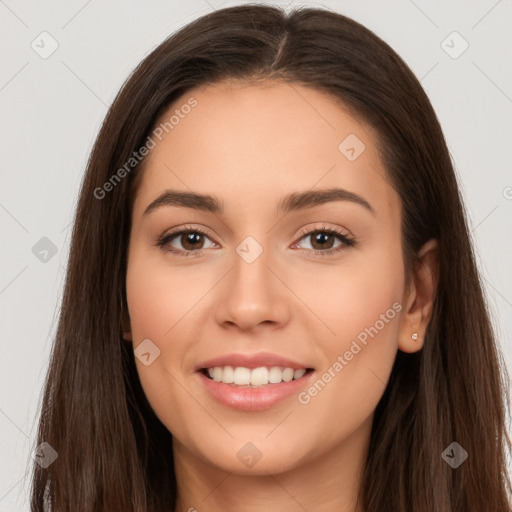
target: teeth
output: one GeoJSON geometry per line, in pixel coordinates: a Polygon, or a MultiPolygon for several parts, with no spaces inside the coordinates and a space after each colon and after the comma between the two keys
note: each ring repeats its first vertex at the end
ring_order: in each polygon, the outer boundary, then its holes
{"type": "Polygon", "coordinates": [[[306,373],[306,369],[297,369],[299,370],[295,370],[293,378],[296,380],[300,378],[306,373]]]}
{"type": "Polygon", "coordinates": [[[214,368],[214,372],[213,379],[218,382],[219,382],[222,380],[222,376],[223,372],[222,373],[222,368],[218,367],[216,367],[214,368]]]}
{"type": "Polygon", "coordinates": [[[272,367],[269,372],[268,382],[273,383],[280,383],[283,379],[283,373],[280,367],[272,367]]]}
{"type": "MultiPolygon", "coordinates": [[[[258,386],[260,385],[264,385],[268,384],[269,380],[269,371],[265,366],[260,368],[256,368],[251,371],[250,384],[258,386]]],[[[241,368],[237,368],[238,371],[241,368]]]]}
{"type": "Polygon", "coordinates": [[[223,368],[222,377],[222,382],[229,384],[234,382],[234,370],[231,366],[227,366],[223,368]]]}
{"type": "Polygon", "coordinates": [[[260,367],[252,369],[241,367],[224,366],[224,367],[207,368],[207,372],[211,379],[217,382],[222,382],[228,384],[240,386],[260,386],[269,384],[274,384],[296,380],[304,376],[306,369],[299,369],[295,370],[291,368],[273,367],[260,367]]]}
{"type": "MultiPolygon", "coordinates": [[[[250,384],[251,376],[251,370],[247,368],[242,367],[238,367],[234,369],[233,379],[233,383],[237,385],[248,385],[250,384]]],[[[223,371],[222,368],[219,368],[220,371],[223,371]]]]}
{"type": "Polygon", "coordinates": [[[294,374],[294,370],[290,368],[285,368],[282,373],[282,378],[284,382],[289,382],[293,380],[294,374]]]}

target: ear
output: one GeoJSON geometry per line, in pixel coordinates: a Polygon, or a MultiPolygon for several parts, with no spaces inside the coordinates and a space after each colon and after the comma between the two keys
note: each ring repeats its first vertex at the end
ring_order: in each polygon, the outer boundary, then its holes
{"type": "Polygon", "coordinates": [[[431,239],[423,245],[418,254],[419,262],[415,264],[410,291],[403,301],[404,307],[399,330],[398,343],[398,348],[404,352],[409,353],[417,352],[423,347],[426,331],[433,312],[433,305],[438,283],[439,265],[438,243],[436,239],[431,239]],[[417,335],[415,340],[413,335],[417,335]]]}
{"type": "Polygon", "coordinates": [[[133,341],[131,332],[131,328],[129,315],[126,311],[124,307],[122,309],[121,317],[122,315],[121,322],[121,326],[122,336],[125,341],[133,341]]]}

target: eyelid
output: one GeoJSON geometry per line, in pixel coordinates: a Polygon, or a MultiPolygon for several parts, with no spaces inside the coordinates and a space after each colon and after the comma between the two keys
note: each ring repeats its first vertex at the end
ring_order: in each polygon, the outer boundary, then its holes
{"type": "Polygon", "coordinates": [[[297,236],[301,238],[305,235],[311,234],[311,232],[318,231],[332,231],[340,233],[347,237],[352,239],[356,237],[347,229],[335,225],[329,226],[328,223],[320,222],[312,226],[310,225],[302,228],[297,236]]]}
{"type": "MultiPolygon", "coordinates": [[[[211,236],[205,228],[195,226],[191,225],[183,225],[172,229],[159,237],[158,241],[162,241],[166,239],[172,238],[176,238],[185,232],[196,232],[201,234],[210,239],[213,244],[218,245],[214,240],[214,237],[211,236]]],[[[200,252],[206,249],[198,249],[194,251],[182,251],[189,253],[200,252]]],[[[183,250],[177,249],[173,249],[177,252],[179,252],[183,250]]]]}
{"type": "Polygon", "coordinates": [[[169,231],[162,235],[162,238],[177,234],[180,234],[181,232],[188,231],[192,231],[201,233],[211,238],[211,237],[205,228],[200,227],[192,225],[184,225],[173,228],[169,231]]]}
{"type": "MultiPolygon", "coordinates": [[[[335,226],[328,226],[324,221],[311,226],[306,226],[302,228],[297,235],[297,238],[300,239],[306,235],[308,235],[315,231],[331,230],[335,232],[340,232],[348,238],[354,238],[353,234],[348,229],[335,226]]],[[[183,225],[172,229],[161,236],[161,239],[169,237],[176,234],[179,234],[184,231],[196,231],[203,234],[211,239],[213,237],[204,228],[192,225],[183,225]]]]}

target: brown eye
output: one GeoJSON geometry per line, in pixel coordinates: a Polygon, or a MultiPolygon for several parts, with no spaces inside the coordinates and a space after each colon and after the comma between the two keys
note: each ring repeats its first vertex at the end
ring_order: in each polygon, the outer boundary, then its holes
{"type": "Polygon", "coordinates": [[[336,253],[342,250],[355,245],[355,241],[351,238],[343,233],[333,229],[321,228],[323,229],[318,229],[305,233],[300,240],[309,240],[311,248],[305,247],[316,254],[325,255],[336,253]],[[339,242],[336,246],[336,238],[339,242]]]}
{"type": "Polygon", "coordinates": [[[185,250],[194,250],[201,249],[204,242],[204,235],[200,233],[196,232],[184,232],[177,237],[180,242],[181,242],[182,246],[185,250]]]}
{"type": "MultiPolygon", "coordinates": [[[[182,230],[165,235],[160,239],[158,241],[156,245],[166,251],[173,252],[187,256],[208,248],[204,245],[206,240],[210,240],[208,236],[200,230],[196,228],[192,229],[182,230]]],[[[209,246],[212,247],[213,243],[209,246]]]]}
{"type": "Polygon", "coordinates": [[[336,238],[333,234],[321,231],[316,231],[307,235],[312,241],[311,245],[313,249],[317,250],[328,249],[332,248],[336,238]]]}

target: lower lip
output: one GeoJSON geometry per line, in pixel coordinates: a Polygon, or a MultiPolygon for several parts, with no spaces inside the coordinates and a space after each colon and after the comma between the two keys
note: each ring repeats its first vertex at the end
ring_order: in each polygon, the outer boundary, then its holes
{"type": "Polygon", "coordinates": [[[247,411],[258,411],[270,408],[285,399],[300,392],[311,380],[315,372],[311,371],[299,379],[288,382],[282,382],[278,384],[270,384],[254,388],[233,386],[210,379],[199,371],[197,375],[206,388],[215,399],[223,404],[236,409],[247,411]]]}

